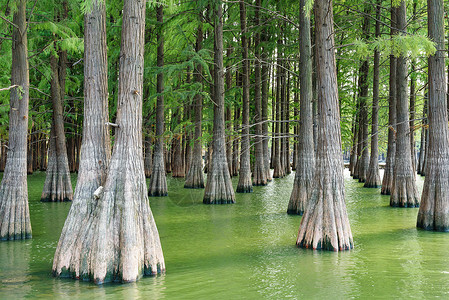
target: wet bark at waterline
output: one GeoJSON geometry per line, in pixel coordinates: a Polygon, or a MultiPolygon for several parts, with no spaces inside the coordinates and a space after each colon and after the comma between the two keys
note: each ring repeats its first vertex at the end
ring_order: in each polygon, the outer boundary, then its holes
{"type": "Polygon", "coordinates": [[[344,194],[343,163],[341,153],[341,143],[340,120],[338,104],[338,94],[334,47],[332,0],[315,0],[314,4],[316,40],[318,99],[318,113],[317,117],[318,125],[317,159],[314,188],[306,210],[302,218],[296,243],[299,247],[337,251],[346,250],[353,248],[353,241],[345,204],[344,194]]]}
{"type": "Polygon", "coordinates": [[[26,0],[19,0],[17,3],[17,9],[14,13],[13,20],[12,50],[11,86],[18,85],[10,90],[9,136],[8,146],[2,145],[4,149],[8,149],[5,168],[2,180],[0,186],[0,240],[14,240],[31,238],[32,234],[28,201],[27,178],[27,141],[28,119],[29,91],[29,80],[27,44],[26,0]]]}

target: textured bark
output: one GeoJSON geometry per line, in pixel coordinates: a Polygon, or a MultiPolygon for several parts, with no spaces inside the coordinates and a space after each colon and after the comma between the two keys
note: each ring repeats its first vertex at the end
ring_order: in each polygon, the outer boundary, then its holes
{"type": "Polygon", "coordinates": [[[132,0],[124,0],[121,46],[118,102],[116,122],[119,126],[115,135],[116,139],[103,192],[96,201],[89,216],[87,230],[81,246],[83,250],[78,258],[80,268],[79,273],[74,275],[84,279],[91,279],[98,284],[110,281],[129,282],[135,281],[143,275],[153,275],[164,271],[165,267],[158,232],[149,206],[143,166],[142,139],[142,101],[143,65],[145,11],[146,1],[132,0]]]}
{"type": "MultiPolygon", "coordinates": [[[[281,178],[285,176],[284,169],[281,164],[281,123],[281,96],[282,74],[280,58],[280,51],[278,51],[278,66],[276,72],[276,89],[275,87],[276,92],[275,103],[275,109],[276,119],[275,128],[274,132],[275,138],[273,142],[273,155],[272,159],[273,169],[273,178],[281,178]]],[[[278,45],[281,45],[281,40],[278,40],[278,45]]]]}
{"type": "Polygon", "coordinates": [[[27,150],[27,174],[32,174],[33,172],[33,165],[34,161],[33,152],[34,144],[34,140],[33,127],[30,131],[29,135],[28,133],[27,150]]]}
{"type": "MultiPolygon", "coordinates": [[[[239,158],[239,142],[240,140],[236,135],[233,140],[232,159],[232,171],[230,175],[233,176],[238,176],[239,167],[240,163],[239,158]]],[[[234,127],[234,132],[238,132],[239,128],[239,124],[240,108],[237,104],[234,108],[234,122],[233,129],[234,127]]]]}
{"type": "MultiPolygon", "coordinates": [[[[415,63],[413,60],[411,64],[410,87],[410,138],[411,150],[412,166],[414,171],[416,171],[416,154],[415,147],[416,149],[415,140],[415,112],[416,90],[416,86],[415,63]]],[[[416,10],[415,4],[414,6],[415,10],[416,10]]]]}
{"type": "MultiPolygon", "coordinates": [[[[374,52],[373,81],[373,92],[372,115],[371,142],[371,148],[370,161],[366,179],[364,187],[373,188],[377,188],[381,186],[381,181],[379,173],[378,156],[378,121],[379,99],[379,86],[380,78],[379,74],[380,64],[380,53],[377,49],[374,52]]],[[[376,6],[376,15],[375,36],[377,39],[380,35],[381,0],[378,0],[376,6]]]]}
{"type": "Polygon", "coordinates": [[[312,67],[311,50],[310,27],[310,18],[304,9],[306,0],[300,0],[300,65],[299,70],[300,78],[300,123],[298,143],[297,165],[294,183],[288,206],[287,213],[292,214],[298,214],[302,215],[312,194],[314,180],[315,158],[313,136],[312,94],[312,67]]]}
{"type": "MultiPolygon", "coordinates": [[[[262,118],[263,146],[263,150],[265,169],[267,181],[271,181],[272,179],[270,167],[270,163],[269,142],[270,138],[268,132],[268,98],[269,76],[269,66],[266,62],[267,56],[264,49],[261,55],[262,62],[261,79],[262,80],[261,85],[261,108],[262,118]]],[[[262,38],[263,42],[266,40],[266,36],[263,33],[262,38]]]]}
{"type": "MultiPolygon", "coordinates": [[[[202,157],[202,108],[203,100],[201,94],[196,94],[194,97],[194,113],[195,121],[194,146],[192,154],[191,164],[189,168],[189,172],[187,173],[186,180],[184,187],[187,188],[204,188],[203,162],[202,157]]],[[[201,50],[202,46],[203,34],[201,25],[199,25],[197,30],[196,47],[197,52],[201,50]]],[[[202,84],[202,66],[199,64],[195,66],[194,80],[198,83],[202,84]]]]}
{"type": "Polygon", "coordinates": [[[60,79],[58,67],[58,59],[52,54],[50,57],[50,64],[52,72],[51,87],[51,94],[53,109],[53,114],[52,127],[50,133],[49,153],[46,177],[41,198],[41,201],[48,202],[72,201],[73,197],[73,191],[71,183],[69,166],[68,163],[66,141],[64,129],[63,106],[63,94],[61,94],[60,79]]]}
{"type": "MultiPolygon", "coordinates": [[[[429,75],[428,79],[429,87],[428,117],[429,125],[428,171],[425,178],[420,208],[418,214],[417,223],[417,227],[427,230],[442,231],[449,231],[449,137],[446,95],[445,56],[443,52],[437,51],[434,55],[430,56],[428,60],[429,75]]],[[[442,0],[427,0],[428,14],[428,29],[429,37],[436,45],[437,49],[444,49],[444,8],[442,0]]]]}
{"type": "Polygon", "coordinates": [[[300,247],[337,251],[345,250],[353,248],[353,240],[345,205],[344,192],[343,165],[341,150],[341,143],[340,120],[338,104],[338,94],[334,48],[332,0],[314,0],[316,40],[318,96],[318,130],[317,159],[314,188],[307,208],[302,219],[296,244],[300,247]]]}
{"type": "MultiPolygon", "coordinates": [[[[396,80],[397,74],[396,70],[397,68],[397,58],[392,54],[390,55],[389,98],[389,118],[388,143],[386,163],[382,180],[381,194],[390,195],[392,189],[393,181],[393,176],[395,160],[396,148],[396,125],[397,121],[396,112],[396,102],[397,84],[396,80]]],[[[391,36],[395,35],[397,31],[396,26],[396,14],[397,8],[391,8],[391,25],[390,34],[391,36]]]]}
{"type": "Polygon", "coordinates": [[[27,140],[28,118],[29,90],[29,80],[27,44],[26,0],[17,0],[17,9],[14,13],[13,20],[14,25],[12,39],[12,56],[11,85],[16,85],[21,86],[10,90],[9,136],[8,150],[4,172],[0,187],[0,240],[14,240],[31,238],[32,234],[28,202],[27,179],[27,140]]]}
{"type": "Polygon", "coordinates": [[[152,138],[146,135],[144,145],[145,152],[144,161],[144,165],[145,177],[149,178],[151,176],[152,166],[152,138]]]}
{"type": "Polygon", "coordinates": [[[427,144],[427,133],[428,131],[426,127],[427,125],[427,121],[426,117],[427,111],[427,101],[428,103],[427,97],[427,93],[424,100],[423,115],[423,117],[421,135],[421,140],[420,147],[419,160],[418,164],[417,173],[423,176],[425,175],[424,167],[425,163],[424,164],[426,154],[427,144]]]}
{"type": "Polygon", "coordinates": [[[284,170],[285,175],[291,174],[290,153],[290,144],[289,133],[290,127],[289,123],[290,117],[290,111],[289,98],[290,100],[289,89],[290,85],[289,66],[287,63],[284,63],[284,69],[282,70],[283,74],[283,83],[281,87],[282,94],[282,98],[281,102],[283,107],[281,111],[282,115],[282,133],[284,137],[282,139],[282,148],[281,152],[282,158],[282,162],[281,164],[284,170]]]}
{"type": "MultiPolygon", "coordinates": [[[[252,182],[254,186],[263,186],[267,184],[267,180],[265,166],[263,146],[262,141],[263,141],[262,137],[263,133],[262,126],[261,89],[261,75],[260,52],[260,33],[256,30],[255,39],[255,64],[254,68],[255,76],[254,99],[255,106],[254,119],[255,124],[256,122],[255,130],[256,136],[254,141],[255,155],[253,175],[253,182],[252,182]]],[[[255,26],[259,27],[260,25],[259,7],[261,6],[261,0],[256,0],[255,17],[255,26]]]]}
{"type": "Polygon", "coordinates": [[[241,34],[243,67],[242,69],[243,75],[242,88],[243,92],[242,95],[242,123],[241,138],[240,161],[239,177],[236,192],[241,193],[247,193],[252,192],[251,170],[250,161],[250,149],[249,126],[249,106],[250,88],[249,71],[248,48],[246,21],[246,9],[244,1],[240,0],[239,2],[240,8],[240,12],[241,34]]]}
{"type": "MultiPolygon", "coordinates": [[[[393,175],[393,181],[390,199],[390,206],[397,207],[419,207],[419,202],[418,193],[415,181],[415,175],[411,159],[410,140],[409,136],[410,132],[409,119],[409,103],[407,95],[407,71],[408,73],[406,57],[403,54],[397,58],[397,101],[396,106],[397,122],[396,145],[396,151],[393,175]]],[[[403,0],[398,8],[397,19],[398,28],[403,35],[406,30],[406,7],[405,0],[403,0]]]]}
{"type": "Polygon", "coordinates": [[[184,178],[185,176],[185,171],[183,155],[182,146],[182,135],[180,134],[176,134],[174,135],[173,144],[173,151],[172,172],[172,177],[184,178]]]}
{"type": "MultiPolygon", "coordinates": [[[[164,90],[163,74],[161,70],[157,75],[157,94],[158,92],[156,111],[156,141],[154,149],[153,165],[148,192],[149,196],[167,196],[168,192],[166,179],[166,175],[164,155],[164,96],[161,94],[164,90]]],[[[157,67],[162,68],[164,64],[164,40],[162,32],[163,14],[163,6],[157,6],[157,21],[160,27],[157,34],[158,47],[157,48],[157,67]]]]}
{"type": "Polygon", "coordinates": [[[226,158],[225,143],[224,105],[224,79],[223,56],[223,26],[222,5],[221,1],[215,2],[214,16],[214,107],[213,140],[213,148],[212,159],[209,170],[203,199],[203,203],[208,204],[218,204],[235,203],[235,198],[226,158]]]}
{"type": "Polygon", "coordinates": [[[92,11],[86,14],[84,18],[85,31],[84,38],[84,109],[82,149],[78,178],[72,205],[62,231],[53,262],[53,272],[55,276],[70,277],[81,279],[87,278],[87,268],[80,259],[86,249],[83,246],[86,234],[91,224],[91,215],[98,202],[93,195],[96,190],[105,183],[106,175],[110,159],[110,144],[109,129],[107,125],[108,117],[107,55],[106,50],[106,20],[105,5],[103,1],[97,0],[93,2],[92,11]]]}
{"type": "MultiPolygon", "coordinates": [[[[227,133],[226,136],[226,154],[228,165],[228,169],[232,178],[233,163],[232,156],[233,155],[232,150],[234,134],[232,134],[232,117],[231,106],[230,104],[226,106],[225,118],[226,128],[227,133]]],[[[232,88],[232,70],[230,62],[226,70],[226,89],[229,90],[232,88]]],[[[227,57],[231,57],[232,52],[232,48],[230,46],[227,51],[227,57]]]]}

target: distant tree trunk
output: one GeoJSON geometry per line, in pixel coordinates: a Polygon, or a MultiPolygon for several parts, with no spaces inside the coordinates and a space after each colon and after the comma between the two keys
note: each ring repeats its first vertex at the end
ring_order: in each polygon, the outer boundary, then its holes
{"type": "Polygon", "coordinates": [[[49,163],[47,170],[46,178],[41,198],[41,201],[48,202],[72,201],[73,197],[73,191],[71,183],[69,166],[68,163],[66,141],[64,129],[63,106],[63,94],[61,94],[60,79],[58,67],[58,60],[54,54],[50,54],[50,64],[52,72],[51,87],[51,95],[53,107],[53,115],[52,126],[50,136],[49,163]]]}
{"type": "MultiPolygon", "coordinates": [[[[373,93],[372,116],[371,143],[371,147],[370,162],[364,187],[377,188],[381,186],[381,181],[379,173],[378,156],[378,121],[379,99],[379,87],[380,77],[379,73],[380,69],[380,52],[376,49],[374,52],[373,82],[373,93]]],[[[381,6],[381,0],[377,0],[376,9],[376,15],[375,36],[376,38],[380,37],[380,28],[381,6]]]]}
{"type": "Polygon", "coordinates": [[[246,9],[244,1],[240,0],[239,2],[240,6],[240,12],[241,34],[243,66],[242,70],[243,74],[243,80],[242,85],[243,89],[242,104],[242,121],[240,159],[240,164],[239,177],[236,192],[241,193],[247,193],[252,192],[251,172],[250,161],[250,149],[249,126],[249,104],[250,90],[249,71],[248,48],[246,21],[246,9]]]}
{"type": "MultiPolygon", "coordinates": [[[[226,106],[225,118],[226,128],[227,133],[226,136],[226,155],[228,164],[228,168],[232,178],[233,175],[232,169],[233,171],[232,148],[233,143],[232,141],[234,138],[234,134],[231,134],[232,130],[232,119],[231,106],[230,104],[226,106]]],[[[226,69],[226,89],[228,90],[232,88],[232,69],[230,63],[226,69]]],[[[227,51],[227,57],[231,57],[232,52],[232,48],[230,46],[227,51]]]]}
{"type": "MultiPolygon", "coordinates": [[[[238,176],[238,172],[240,163],[239,158],[239,138],[236,134],[233,140],[233,144],[232,155],[233,153],[232,162],[232,170],[231,175],[234,176],[238,176]]],[[[233,126],[235,134],[239,129],[239,125],[240,107],[237,105],[235,105],[234,110],[234,124],[233,126]]]]}
{"type": "Polygon", "coordinates": [[[415,112],[416,90],[416,86],[415,63],[413,60],[411,64],[410,86],[410,138],[411,150],[412,166],[414,171],[416,171],[416,159],[415,146],[416,148],[415,141],[415,120],[414,122],[415,116],[415,112]]]}
{"type": "Polygon", "coordinates": [[[88,227],[81,246],[83,250],[77,258],[79,265],[79,271],[77,275],[85,279],[92,278],[95,283],[99,284],[110,281],[129,282],[135,281],[143,275],[151,275],[165,271],[165,267],[158,232],[149,206],[143,166],[142,139],[142,99],[145,10],[146,2],[137,0],[124,0],[120,61],[118,106],[116,123],[120,126],[116,130],[114,147],[108,170],[103,192],[92,209],[87,221],[88,227]]]}
{"type": "Polygon", "coordinates": [[[85,276],[83,263],[80,259],[86,249],[83,247],[84,237],[90,225],[86,221],[90,219],[93,208],[98,204],[94,197],[94,193],[99,187],[104,185],[110,158],[110,144],[109,129],[107,125],[108,119],[107,55],[106,50],[106,13],[104,1],[96,0],[92,2],[92,11],[86,14],[84,18],[85,33],[84,38],[84,116],[82,148],[79,172],[74,198],[57,247],[53,263],[53,272],[55,276],[80,278],[85,276]]]}
{"type": "MultiPolygon", "coordinates": [[[[268,98],[269,76],[269,66],[266,62],[267,56],[264,49],[261,54],[262,64],[262,75],[261,73],[262,81],[261,85],[262,93],[261,97],[262,101],[261,106],[263,125],[262,123],[263,141],[263,145],[264,161],[267,181],[272,181],[270,166],[269,140],[268,127],[268,98]]],[[[264,42],[267,38],[263,35],[262,35],[264,42]]]]}
{"type": "MultiPolygon", "coordinates": [[[[202,140],[201,142],[202,134],[202,103],[203,99],[201,94],[197,93],[194,97],[194,113],[195,121],[194,146],[192,154],[191,164],[189,168],[189,172],[187,173],[186,180],[184,187],[187,188],[204,188],[203,162],[202,157],[202,140]]],[[[201,50],[203,37],[202,27],[203,26],[199,25],[197,30],[196,47],[196,52],[199,52],[201,50]]],[[[194,79],[198,84],[202,84],[202,66],[199,64],[195,66],[194,79]]]]}
{"type": "Polygon", "coordinates": [[[350,152],[350,165],[349,163],[350,176],[354,176],[355,168],[357,160],[357,153],[358,141],[357,136],[358,138],[357,123],[357,115],[356,113],[353,117],[352,133],[353,141],[352,146],[350,152]]]}
{"type": "MultiPolygon", "coordinates": [[[[446,95],[445,56],[442,51],[438,51],[428,59],[429,73],[429,99],[428,108],[429,133],[428,164],[417,222],[417,227],[427,230],[442,231],[446,232],[449,231],[449,137],[446,95]]],[[[436,49],[444,49],[444,6],[442,0],[427,0],[428,14],[428,26],[429,38],[436,43],[436,49]]]]}
{"type": "Polygon", "coordinates": [[[162,94],[164,90],[164,85],[162,69],[164,62],[164,40],[162,31],[163,17],[163,6],[161,5],[157,7],[157,20],[159,27],[157,34],[158,47],[157,48],[157,65],[160,69],[157,75],[157,91],[156,122],[156,141],[154,150],[153,165],[148,192],[150,196],[167,196],[168,192],[167,187],[164,154],[164,97],[162,94]]]}
{"type": "Polygon", "coordinates": [[[173,144],[173,151],[172,172],[172,176],[175,177],[181,178],[185,177],[185,171],[183,158],[182,143],[182,134],[178,134],[180,133],[174,135],[173,144]]]}
{"type": "Polygon", "coordinates": [[[13,20],[12,54],[11,85],[17,85],[21,88],[16,87],[10,90],[9,136],[8,150],[6,164],[2,180],[0,186],[0,240],[14,240],[31,238],[32,234],[28,202],[27,179],[27,140],[28,118],[29,92],[29,80],[27,43],[26,0],[17,0],[17,9],[14,13],[13,20]]]}
{"type": "MultiPolygon", "coordinates": [[[[393,176],[395,160],[396,148],[396,126],[397,122],[396,111],[396,104],[397,84],[396,80],[397,74],[397,58],[392,54],[390,54],[389,99],[389,118],[388,125],[389,123],[388,136],[388,145],[386,161],[382,183],[381,194],[390,195],[392,189],[393,181],[393,176]]],[[[392,38],[397,32],[396,16],[397,12],[397,8],[391,7],[391,25],[390,34],[392,38]]]]}
{"type": "Polygon", "coordinates": [[[41,154],[41,158],[40,165],[39,167],[40,171],[45,171],[47,167],[47,158],[48,154],[47,141],[47,136],[45,133],[40,135],[42,140],[41,145],[41,151],[40,149],[41,154]]]}
{"type": "Polygon", "coordinates": [[[33,127],[28,135],[27,148],[27,174],[33,174],[33,156],[34,140],[33,127]]]}
{"type": "Polygon", "coordinates": [[[421,135],[420,151],[419,155],[418,170],[417,169],[418,174],[422,175],[423,176],[425,175],[425,171],[424,169],[426,152],[427,146],[427,133],[428,131],[426,127],[427,125],[426,117],[427,111],[427,105],[428,99],[427,101],[427,96],[426,94],[424,101],[422,126],[421,135]]]}
{"type": "Polygon", "coordinates": [[[353,248],[353,240],[345,205],[344,192],[343,164],[341,152],[341,141],[340,120],[338,104],[338,89],[337,85],[334,46],[332,0],[314,0],[316,41],[318,98],[318,130],[317,159],[314,188],[307,208],[302,219],[296,244],[300,247],[337,251],[345,250],[353,248]]]}
{"type": "Polygon", "coordinates": [[[289,72],[290,68],[288,63],[285,63],[285,68],[283,71],[282,98],[283,107],[282,112],[282,125],[283,130],[282,130],[284,138],[281,140],[283,141],[282,145],[282,149],[281,154],[282,152],[283,161],[282,166],[284,170],[284,175],[291,174],[290,153],[290,141],[289,134],[290,126],[289,122],[290,118],[290,103],[289,105],[290,97],[290,79],[289,72]]]}
{"type": "MultiPolygon", "coordinates": [[[[272,160],[273,168],[273,178],[281,178],[285,176],[284,169],[281,164],[281,144],[282,142],[281,137],[281,133],[282,129],[281,122],[282,116],[281,111],[282,107],[281,92],[282,79],[281,58],[281,54],[278,48],[278,66],[276,72],[276,88],[275,107],[276,115],[275,132],[274,130],[275,138],[273,144],[273,156],[272,160]]],[[[278,45],[281,45],[282,41],[278,39],[278,45]]]]}
{"type": "MultiPolygon", "coordinates": [[[[401,54],[397,59],[397,100],[396,107],[397,121],[396,144],[396,151],[393,176],[393,182],[390,199],[390,206],[397,207],[419,207],[418,192],[415,181],[415,174],[412,166],[409,134],[410,134],[407,88],[408,84],[407,77],[408,68],[405,54],[401,54]]],[[[398,29],[403,35],[406,30],[406,7],[405,0],[403,0],[397,10],[397,19],[398,29]]]]}
{"type": "MultiPolygon", "coordinates": [[[[255,79],[254,98],[255,106],[254,121],[256,124],[255,128],[256,130],[256,137],[254,143],[255,152],[255,156],[253,176],[253,185],[258,186],[263,186],[267,184],[267,180],[265,166],[263,146],[262,141],[263,141],[262,134],[263,136],[262,122],[261,93],[261,74],[260,51],[260,33],[256,30],[255,37],[255,67],[254,65],[255,79]]],[[[259,12],[261,4],[261,0],[256,0],[255,17],[255,26],[260,27],[260,19],[259,12]]]]}
{"type": "Polygon", "coordinates": [[[144,143],[145,156],[144,157],[144,165],[145,177],[149,178],[151,176],[152,162],[152,147],[151,149],[152,143],[152,138],[148,136],[145,136],[144,143]]]}
{"type": "Polygon", "coordinates": [[[293,188],[288,206],[287,213],[292,214],[303,214],[306,207],[311,196],[314,182],[315,158],[313,136],[312,89],[312,67],[311,48],[310,25],[310,18],[304,8],[307,0],[300,0],[300,63],[299,67],[300,81],[300,125],[299,129],[297,162],[295,178],[293,188]]]}
{"type": "Polygon", "coordinates": [[[212,157],[203,199],[203,203],[208,204],[216,204],[235,203],[235,198],[226,158],[225,143],[224,105],[224,79],[223,56],[223,26],[222,5],[221,1],[214,1],[215,8],[214,9],[214,106],[213,141],[213,150],[212,157]]]}

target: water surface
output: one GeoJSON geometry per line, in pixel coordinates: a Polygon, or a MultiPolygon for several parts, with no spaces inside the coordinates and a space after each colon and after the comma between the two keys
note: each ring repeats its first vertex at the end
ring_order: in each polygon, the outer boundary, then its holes
{"type": "MultiPolygon", "coordinates": [[[[168,177],[169,197],[150,198],[150,204],[159,230],[167,268],[166,276],[146,277],[133,284],[108,284],[101,286],[68,279],[54,279],[51,274],[52,261],[55,249],[70,203],[43,203],[39,201],[45,174],[39,173],[29,176],[29,194],[33,239],[24,241],[0,242],[0,299],[20,298],[91,299],[111,299],[115,298],[134,299],[277,299],[289,298],[293,299],[404,298],[414,298],[449,297],[449,233],[424,232],[415,228],[418,208],[389,208],[389,196],[382,196],[379,189],[365,189],[345,171],[346,200],[355,246],[352,251],[336,253],[307,250],[294,247],[301,216],[290,216],[285,213],[295,174],[275,180],[265,187],[254,187],[253,194],[236,194],[237,203],[233,205],[202,205],[203,190],[187,190],[183,188],[184,180],[168,177]]],[[[417,181],[421,192],[423,179],[418,176],[417,181]]]]}

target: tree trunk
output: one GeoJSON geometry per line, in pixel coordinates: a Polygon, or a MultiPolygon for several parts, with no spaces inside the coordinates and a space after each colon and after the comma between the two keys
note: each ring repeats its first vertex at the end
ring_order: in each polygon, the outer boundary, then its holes
{"type": "MultiPolygon", "coordinates": [[[[393,176],[395,160],[396,148],[396,125],[397,121],[396,112],[396,104],[397,84],[396,80],[397,74],[397,58],[392,54],[390,55],[389,98],[389,118],[388,125],[389,123],[388,136],[388,143],[386,163],[382,180],[381,194],[390,195],[392,189],[393,181],[393,176]]],[[[397,9],[393,7],[391,9],[391,27],[390,34],[392,38],[395,35],[397,31],[396,13],[397,9]]]]}
{"type": "Polygon", "coordinates": [[[184,178],[185,176],[185,171],[183,157],[182,144],[182,134],[178,134],[180,133],[174,135],[173,140],[173,151],[172,172],[172,177],[179,178],[184,178]]]}
{"type": "Polygon", "coordinates": [[[107,57],[106,48],[106,19],[105,5],[103,1],[97,0],[92,3],[92,11],[86,14],[84,20],[85,28],[84,45],[84,117],[82,146],[80,166],[74,198],[57,247],[53,263],[53,272],[55,276],[81,278],[86,278],[88,272],[80,259],[86,249],[83,246],[85,235],[90,227],[91,214],[98,202],[94,198],[94,193],[99,187],[104,185],[110,158],[110,144],[109,129],[107,125],[108,117],[107,57]]]}
{"type": "MultiPolygon", "coordinates": [[[[373,188],[377,188],[381,186],[381,181],[379,173],[378,156],[378,121],[379,99],[379,89],[380,77],[379,73],[380,69],[380,52],[376,49],[374,52],[373,81],[373,93],[372,116],[371,143],[371,148],[370,161],[366,179],[364,187],[373,188]]],[[[378,38],[380,37],[380,28],[381,6],[381,0],[378,0],[376,6],[376,14],[375,37],[378,38]]]]}
{"type": "Polygon", "coordinates": [[[416,149],[415,140],[415,120],[414,122],[415,116],[415,112],[416,90],[416,85],[415,62],[413,61],[411,62],[410,87],[410,138],[411,150],[412,166],[414,171],[416,171],[416,156],[415,147],[416,149]]]}
{"type": "Polygon", "coordinates": [[[83,250],[78,257],[80,268],[78,276],[84,279],[91,278],[95,283],[99,284],[110,281],[129,282],[135,281],[143,275],[153,275],[164,271],[165,267],[158,232],[149,206],[143,166],[142,139],[142,97],[145,9],[146,5],[145,1],[133,0],[124,0],[120,61],[118,105],[116,122],[118,126],[115,135],[116,139],[104,187],[104,192],[99,194],[87,221],[88,228],[81,246],[83,250]]]}
{"type": "Polygon", "coordinates": [[[345,205],[344,192],[343,163],[341,152],[341,143],[340,120],[338,104],[338,94],[334,47],[332,0],[314,0],[316,40],[318,99],[318,130],[317,159],[314,188],[307,208],[302,219],[296,244],[300,247],[337,251],[345,250],[353,248],[353,240],[345,205]]]}
{"type": "Polygon", "coordinates": [[[63,95],[61,94],[60,81],[58,70],[58,61],[55,55],[51,54],[50,57],[50,64],[52,72],[51,87],[51,95],[53,107],[53,115],[52,126],[50,134],[49,164],[47,168],[46,178],[42,192],[41,201],[48,202],[72,201],[73,197],[73,191],[71,183],[69,166],[68,162],[66,142],[64,129],[63,106],[63,95]]]}
{"type": "Polygon", "coordinates": [[[311,48],[310,25],[310,17],[304,9],[307,0],[300,0],[300,63],[299,67],[300,81],[300,125],[299,129],[297,162],[295,178],[293,188],[288,206],[287,213],[292,214],[303,214],[306,207],[311,196],[314,182],[315,158],[313,136],[312,94],[312,67],[311,48]]]}
{"type": "Polygon", "coordinates": [[[239,177],[236,192],[241,193],[247,193],[252,192],[250,157],[249,121],[249,103],[250,91],[249,71],[248,48],[246,21],[246,8],[243,0],[239,0],[240,8],[241,35],[243,66],[242,70],[243,74],[243,80],[242,85],[243,89],[242,98],[242,121],[240,159],[240,164],[239,177]]]}
{"type": "Polygon", "coordinates": [[[149,178],[150,176],[151,178],[152,162],[152,147],[151,149],[152,143],[152,138],[149,136],[145,136],[144,143],[145,154],[144,161],[144,165],[145,177],[149,178]]]}
{"type": "Polygon", "coordinates": [[[29,134],[28,134],[27,153],[27,174],[33,174],[33,170],[34,156],[33,158],[34,139],[33,128],[35,127],[32,127],[29,134]]]}
{"type": "MultiPolygon", "coordinates": [[[[285,176],[284,172],[284,168],[282,168],[281,161],[281,123],[281,109],[282,105],[281,98],[282,73],[280,57],[280,51],[278,48],[278,66],[276,72],[276,86],[275,91],[276,89],[275,105],[276,117],[275,130],[274,135],[275,133],[275,138],[273,144],[273,156],[272,160],[273,166],[273,178],[281,178],[285,176]]],[[[278,45],[281,45],[281,40],[278,40],[278,45]]]]}
{"type": "MultiPolygon", "coordinates": [[[[263,186],[267,184],[267,180],[265,166],[263,146],[262,141],[263,141],[262,134],[263,136],[262,122],[261,93],[261,75],[260,52],[260,33],[256,30],[255,37],[255,85],[254,96],[255,106],[254,121],[256,124],[255,128],[256,132],[256,137],[254,142],[255,152],[255,156],[253,176],[253,186],[263,186]]],[[[261,6],[261,0],[256,0],[255,17],[255,26],[259,27],[260,25],[259,7],[261,6]]]]}
{"type": "MultiPolygon", "coordinates": [[[[420,208],[418,214],[417,223],[417,227],[427,230],[442,231],[449,232],[449,137],[446,95],[445,56],[442,51],[438,51],[428,59],[429,77],[428,79],[429,87],[428,117],[429,125],[428,171],[425,178],[420,208]]],[[[442,0],[427,0],[428,14],[428,27],[429,37],[436,45],[437,49],[444,49],[444,8],[442,0]]]]}
{"type": "MultiPolygon", "coordinates": [[[[397,122],[396,145],[396,151],[393,176],[393,181],[390,199],[390,206],[397,207],[419,207],[418,193],[415,181],[415,174],[413,168],[411,159],[410,140],[409,135],[410,133],[408,104],[407,89],[408,84],[407,79],[407,63],[405,54],[401,54],[397,59],[397,101],[396,106],[397,122]]],[[[403,35],[406,30],[406,7],[405,0],[403,0],[397,10],[397,20],[398,28],[403,35]]]]}
{"type": "Polygon", "coordinates": [[[215,8],[214,11],[214,85],[214,105],[213,142],[213,148],[212,159],[209,170],[203,199],[203,203],[208,204],[216,204],[235,203],[235,198],[226,158],[225,143],[224,105],[224,79],[223,56],[223,26],[222,5],[221,1],[214,1],[215,8]]]}
{"type": "Polygon", "coordinates": [[[162,29],[163,23],[163,6],[161,5],[157,7],[157,20],[159,27],[157,34],[158,47],[157,48],[157,65],[160,69],[157,75],[157,92],[156,123],[156,141],[154,150],[153,165],[148,192],[150,196],[167,196],[168,192],[166,179],[166,175],[164,155],[164,97],[162,94],[164,90],[164,85],[162,69],[164,62],[164,41],[162,29]]]}
{"type": "Polygon", "coordinates": [[[10,90],[9,138],[7,158],[4,172],[0,187],[0,240],[14,240],[31,238],[32,234],[28,202],[27,179],[27,140],[28,118],[29,92],[29,80],[27,43],[26,0],[17,0],[17,10],[14,12],[13,21],[12,51],[11,85],[16,85],[20,86],[10,90]]]}
{"type": "MultiPolygon", "coordinates": [[[[272,181],[272,177],[270,167],[269,139],[268,128],[268,98],[269,76],[269,64],[265,62],[267,59],[267,55],[264,48],[261,55],[262,61],[262,75],[261,73],[262,81],[261,85],[262,93],[261,97],[262,101],[261,106],[263,125],[262,123],[263,140],[263,144],[264,162],[266,174],[267,181],[272,181]]],[[[263,33],[262,37],[263,41],[267,41],[265,36],[263,33]]]]}
{"type": "MultiPolygon", "coordinates": [[[[232,122],[231,103],[226,106],[225,118],[226,128],[227,133],[226,136],[226,154],[228,165],[228,167],[231,177],[233,176],[232,172],[233,168],[232,163],[233,163],[232,158],[232,148],[233,142],[232,142],[235,137],[232,133],[232,122]]],[[[226,89],[229,90],[232,88],[232,71],[231,64],[228,64],[226,71],[226,89]]],[[[227,57],[231,57],[232,52],[232,48],[230,46],[227,51],[227,57]]]]}
{"type": "MultiPolygon", "coordinates": [[[[233,153],[232,160],[232,169],[231,176],[238,176],[239,167],[240,163],[239,158],[239,138],[236,134],[233,140],[233,144],[232,155],[233,153]]],[[[239,125],[240,107],[237,105],[235,105],[234,110],[234,124],[233,126],[235,134],[239,129],[239,125]]]]}
{"type": "Polygon", "coordinates": [[[426,94],[424,101],[422,126],[421,135],[421,139],[419,157],[418,168],[417,173],[423,176],[425,175],[424,167],[425,163],[424,162],[426,154],[427,142],[427,131],[428,133],[427,126],[426,116],[427,112],[427,105],[428,99],[427,101],[427,96],[426,94]]]}
{"type": "MultiPolygon", "coordinates": [[[[194,97],[194,110],[195,122],[194,145],[190,167],[186,177],[185,188],[204,188],[203,162],[202,157],[202,140],[201,142],[202,134],[202,104],[203,99],[201,94],[197,93],[194,97]]],[[[202,47],[203,34],[202,29],[202,25],[199,25],[197,30],[196,47],[196,52],[200,51],[202,47]]],[[[200,63],[195,66],[194,79],[198,84],[202,84],[202,67],[200,63]]]]}

